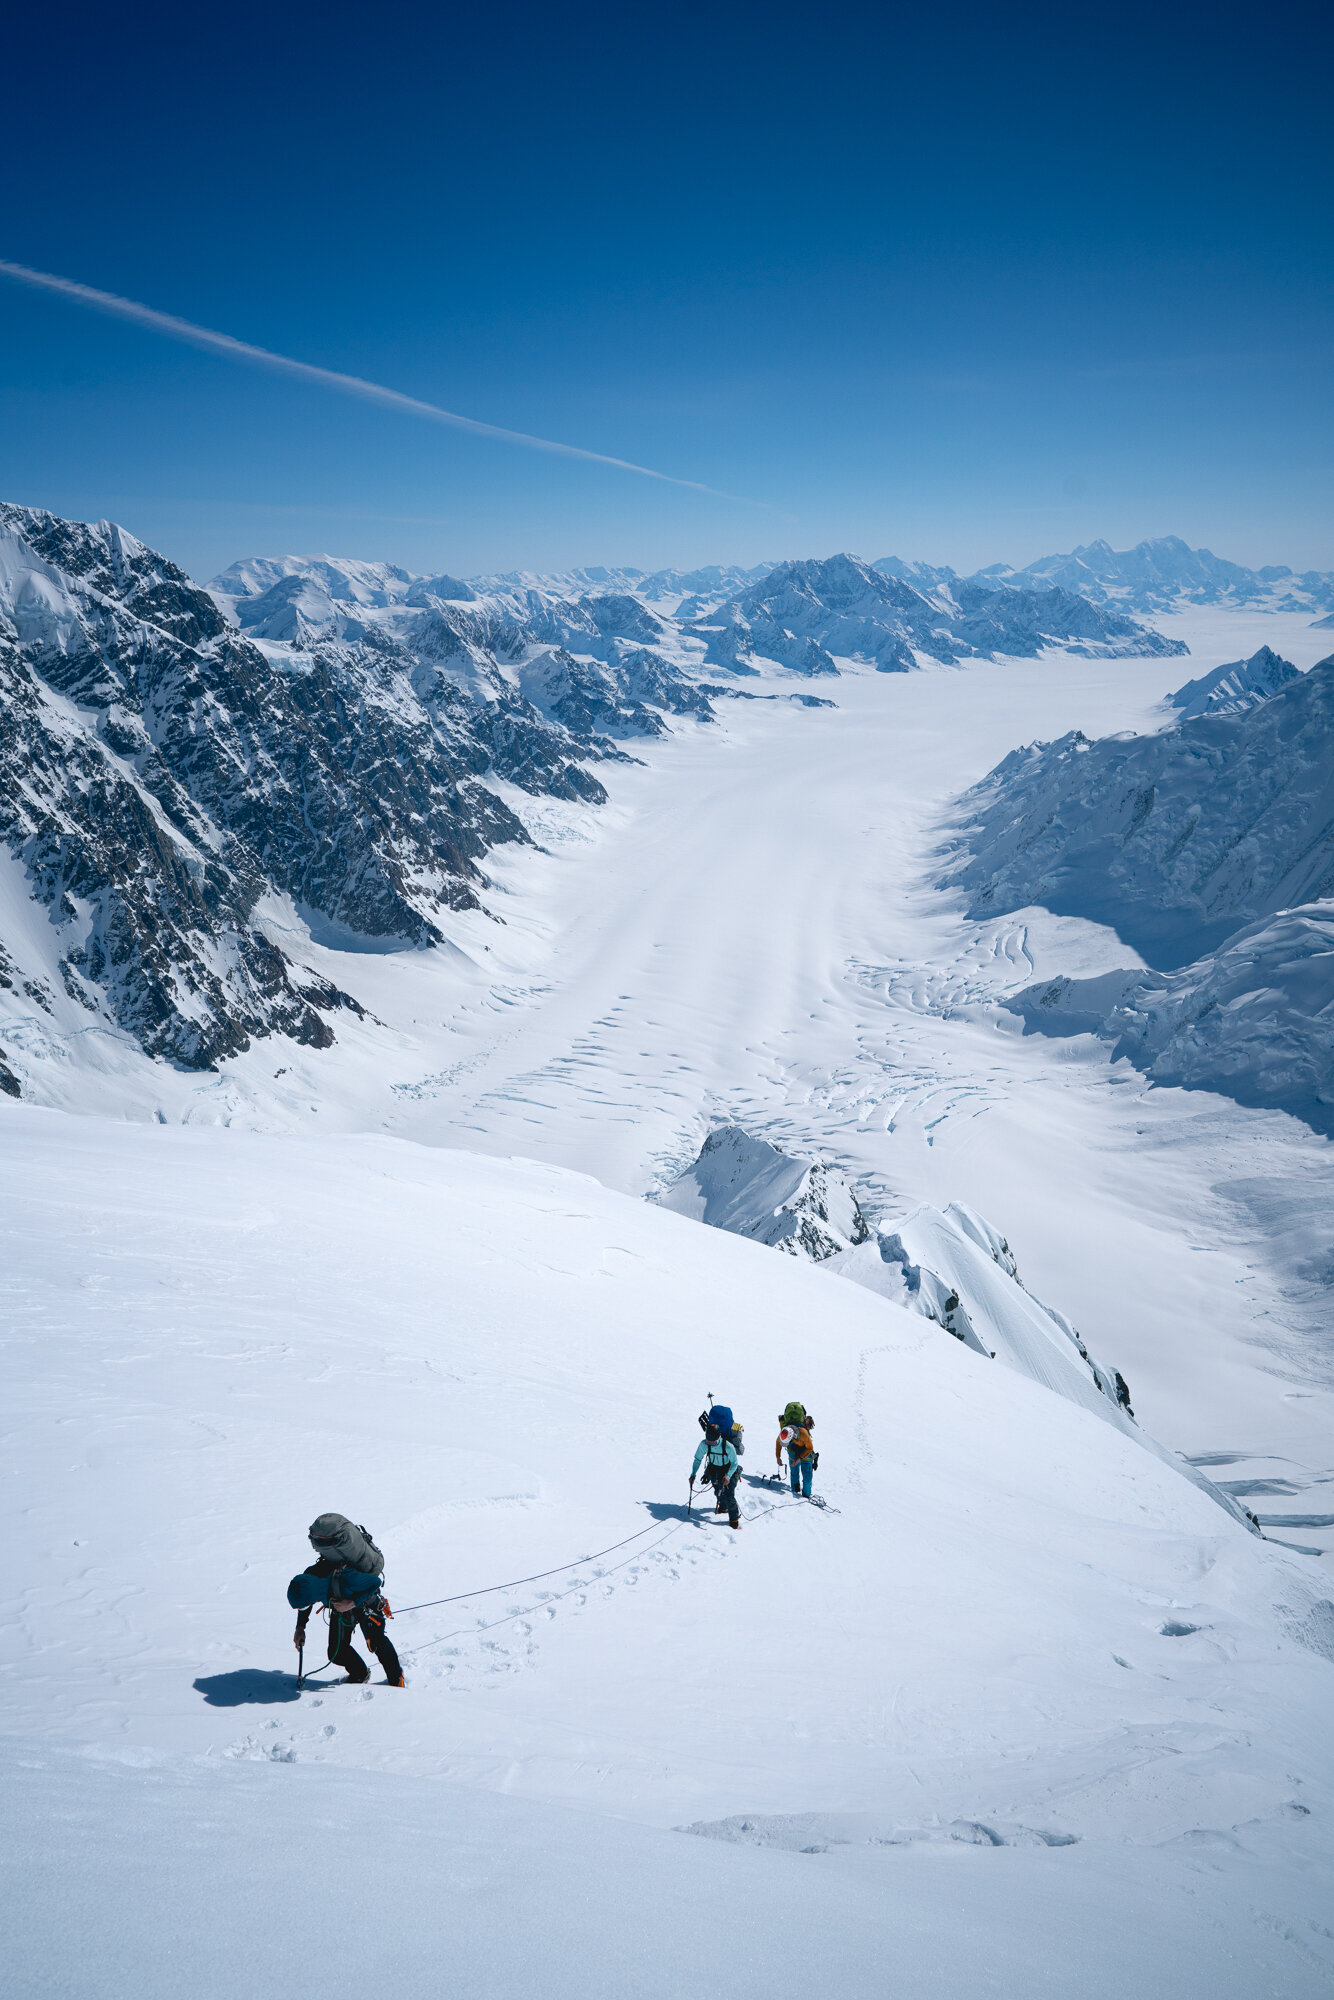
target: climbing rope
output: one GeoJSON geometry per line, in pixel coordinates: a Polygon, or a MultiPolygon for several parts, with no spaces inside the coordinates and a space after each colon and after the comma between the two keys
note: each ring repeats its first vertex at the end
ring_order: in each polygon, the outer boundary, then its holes
{"type": "MultiPolygon", "coordinates": [[[[597,1560],[656,1530],[662,1523],[652,1522],[642,1530],[605,1549],[548,1570],[506,1583],[483,1587],[437,1600],[433,1600],[396,1610],[395,1617],[422,1610],[514,1588],[555,1575],[597,1560]]],[[[683,1525],[678,1521],[674,1526],[683,1525]]]]}
{"type": "MultiPolygon", "coordinates": [[[[654,1521],[643,1529],[603,1550],[524,1578],[463,1593],[458,1593],[440,1600],[433,1600],[402,1608],[394,1613],[395,1618],[422,1610],[521,1587],[526,1584],[570,1571],[601,1559],[655,1531],[663,1525],[654,1521]]],[[[746,1518],[757,1520],[783,1507],[785,1503],[779,1499],[768,1503],[746,1518]]],[[[651,1548],[657,1548],[687,1523],[677,1519],[651,1548]]],[[[494,1625],[502,1624],[526,1613],[521,1611],[508,1614],[494,1625]]],[[[560,1594],[561,1598],[570,1595],[583,1585],[576,1584],[571,1590],[560,1594]]],[[[436,1640],[417,1650],[423,1650],[445,1641],[436,1640]]],[[[616,1565],[613,1574],[626,1564],[616,1565]]],[[[481,1630],[492,1630],[495,1626],[485,1626],[481,1630]]],[[[460,1636],[450,1633],[444,1637],[460,1636]]]]}
{"type": "MultiPolygon", "coordinates": [[[[416,1658],[420,1653],[447,1642],[450,1638],[467,1637],[497,1629],[504,1624],[529,1615],[539,1607],[525,1606],[506,1614],[492,1623],[467,1630],[463,1628],[446,1634],[415,1648],[411,1657],[416,1658]]],[[[566,1591],[546,1596],[544,1600],[544,1605],[559,1602],[590,1586],[581,1580],[566,1591]]],[[[658,1542],[649,1545],[650,1551],[659,1547],[687,1523],[678,1520],[672,1524],[658,1542]]],[[[610,1571],[602,1572],[593,1582],[601,1581],[606,1575],[616,1574],[619,1569],[627,1566],[638,1558],[633,1557],[624,1559],[622,1564],[614,1566],[610,1571]]],[[[563,1568],[568,1569],[580,1566],[579,1564],[566,1564],[563,1568]]],[[[581,1559],[587,1561],[597,1561],[597,1556],[581,1559]]],[[[659,1527],[661,1523],[653,1523],[653,1527],[659,1527]]],[[[637,1536],[626,1540],[635,1540],[641,1538],[637,1536]]],[[[626,1544],[613,1545],[618,1548],[626,1544]]],[[[548,1572],[544,1574],[553,1574],[558,1572],[548,1572]]],[[[482,1593],[470,1593],[474,1595],[482,1593]]]]}

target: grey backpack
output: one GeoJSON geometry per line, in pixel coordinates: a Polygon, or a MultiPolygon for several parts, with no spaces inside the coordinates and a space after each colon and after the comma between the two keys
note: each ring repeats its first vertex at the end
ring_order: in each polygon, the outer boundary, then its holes
{"type": "Polygon", "coordinates": [[[386,1561],[366,1529],[337,1513],[326,1513],[317,1518],[309,1528],[309,1538],[319,1556],[332,1559],[348,1569],[370,1575],[383,1576],[386,1561]]]}

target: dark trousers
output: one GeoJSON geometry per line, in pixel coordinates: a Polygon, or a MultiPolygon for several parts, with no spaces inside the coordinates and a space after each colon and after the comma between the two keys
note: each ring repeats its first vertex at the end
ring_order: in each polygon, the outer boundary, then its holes
{"type": "Polygon", "coordinates": [[[736,1495],[740,1472],[739,1466],[728,1476],[723,1467],[706,1467],[705,1481],[714,1488],[716,1496],[716,1511],[726,1511],[733,1522],[739,1519],[739,1511],[736,1495]]]}
{"type": "Polygon", "coordinates": [[[360,1624],[365,1640],[383,1668],[388,1681],[395,1684],[403,1675],[396,1649],[387,1638],[383,1608],[341,1613],[330,1608],[329,1619],[328,1661],[342,1667],[352,1682],[359,1683],[369,1679],[369,1668],[352,1644],[356,1626],[360,1624]]]}

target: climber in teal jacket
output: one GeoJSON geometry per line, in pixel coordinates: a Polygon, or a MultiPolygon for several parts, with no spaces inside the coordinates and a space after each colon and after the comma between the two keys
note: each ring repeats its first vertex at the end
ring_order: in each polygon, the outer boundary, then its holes
{"type": "Polygon", "coordinates": [[[691,1491],[701,1464],[708,1457],[704,1479],[715,1491],[715,1513],[728,1512],[731,1529],[739,1529],[740,1521],[736,1492],[740,1469],[738,1455],[731,1442],[723,1436],[717,1425],[710,1424],[695,1454],[690,1479],[691,1491]]]}

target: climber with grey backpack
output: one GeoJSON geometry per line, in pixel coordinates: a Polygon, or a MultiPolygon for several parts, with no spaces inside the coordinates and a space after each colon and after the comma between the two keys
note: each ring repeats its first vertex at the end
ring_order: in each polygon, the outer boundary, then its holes
{"type": "Polygon", "coordinates": [[[304,1679],[303,1659],[306,1631],[311,1612],[317,1605],[327,1608],[329,1624],[328,1661],[343,1668],[350,1682],[358,1684],[370,1679],[370,1670],[351,1642],[358,1626],[384,1670],[388,1686],[404,1687],[405,1683],[399,1658],[386,1633],[386,1620],[393,1615],[383,1592],[384,1558],[367,1530],[338,1513],[320,1515],[309,1528],[309,1538],[318,1560],[289,1582],[288,1603],[299,1612],[293,1641],[299,1653],[299,1679],[304,1679]]]}

